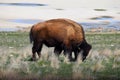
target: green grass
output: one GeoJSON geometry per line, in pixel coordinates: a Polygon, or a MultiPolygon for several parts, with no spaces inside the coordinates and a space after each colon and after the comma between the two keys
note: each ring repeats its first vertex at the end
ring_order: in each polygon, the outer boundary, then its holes
{"type": "Polygon", "coordinates": [[[118,33],[112,33],[104,34],[100,33],[102,34],[86,34],[86,38],[91,45],[92,43],[93,48],[96,49],[103,49],[107,47],[107,48],[112,49],[120,48],[119,43],[120,45],[120,34],[118,33]]]}
{"type": "Polygon", "coordinates": [[[16,47],[14,48],[19,47],[17,48],[22,47],[23,47],[29,44],[29,35],[28,37],[29,33],[23,32],[25,33],[19,32],[0,32],[0,44],[1,46],[12,47],[16,47]]]}
{"type": "Polygon", "coordinates": [[[56,56],[52,56],[52,54],[55,54],[50,50],[52,49],[44,48],[45,50],[42,51],[42,54],[41,59],[37,60],[39,61],[33,62],[29,61],[32,55],[31,49],[32,45],[30,45],[29,38],[29,33],[27,32],[0,32],[0,80],[20,79],[25,80],[25,79],[30,80],[34,79],[37,80],[62,80],[62,79],[67,80],[71,79],[76,80],[76,79],[81,80],[79,79],[86,80],[110,80],[114,80],[112,79],[119,80],[120,78],[119,76],[120,72],[120,33],[93,33],[95,34],[87,33],[86,36],[87,42],[91,44],[93,48],[92,49],[89,56],[88,56],[86,61],[82,62],[81,62],[78,57],[78,61],[76,62],[68,62],[64,61],[65,59],[64,55],[60,55],[60,56],[58,59],[56,56]]]}

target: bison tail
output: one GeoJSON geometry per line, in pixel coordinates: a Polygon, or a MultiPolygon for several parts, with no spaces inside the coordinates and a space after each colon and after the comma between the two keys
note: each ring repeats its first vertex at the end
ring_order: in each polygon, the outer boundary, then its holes
{"type": "Polygon", "coordinates": [[[34,42],[33,41],[32,31],[33,25],[32,27],[29,34],[30,43],[34,42]]]}

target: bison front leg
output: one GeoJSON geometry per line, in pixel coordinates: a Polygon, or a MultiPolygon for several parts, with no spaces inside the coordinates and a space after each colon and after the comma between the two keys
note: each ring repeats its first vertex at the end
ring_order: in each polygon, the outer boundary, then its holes
{"type": "Polygon", "coordinates": [[[67,58],[68,59],[70,60],[68,61],[73,61],[72,54],[72,49],[70,48],[65,48],[64,50],[64,54],[67,58]]]}
{"type": "Polygon", "coordinates": [[[65,40],[64,45],[64,55],[68,57],[67,58],[70,60],[68,61],[73,61],[72,54],[72,48],[71,44],[69,40],[65,40]]]}
{"type": "Polygon", "coordinates": [[[83,51],[82,56],[82,61],[84,61],[88,55],[90,50],[91,50],[92,46],[85,41],[79,46],[83,51]]]}
{"type": "Polygon", "coordinates": [[[73,51],[74,51],[74,56],[75,56],[73,60],[74,61],[76,61],[80,52],[80,49],[77,47],[75,47],[73,51]]]}

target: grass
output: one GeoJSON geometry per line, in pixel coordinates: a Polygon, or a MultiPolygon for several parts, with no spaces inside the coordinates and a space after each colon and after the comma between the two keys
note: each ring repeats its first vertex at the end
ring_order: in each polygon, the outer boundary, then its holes
{"type": "Polygon", "coordinates": [[[89,56],[87,57],[86,61],[82,62],[81,61],[79,56],[78,61],[74,62],[66,62],[65,59],[66,59],[64,55],[60,55],[59,58],[55,56],[53,52],[53,48],[50,48],[50,49],[44,46],[43,50],[42,51],[42,55],[40,59],[38,61],[34,62],[29,61],[29,58],[30,60],[32,54],[31,52],[31,48],[32,46],[29,41],[29,33],[27,32],[0,32],[0,80],[12,80],[10,79],[16,80],[20,79],[21,80],[64,80],[81,80],[79,79],[86,80],[101,80],[105,79],[110,80],[119,80],[120,78],[119,76],[120,72],[120,45],[119,47],[120,41],[120,33],[93,33],[95,34],[87,33],[86,36],[87,42],[91,44],[93,48],[92,49],[90,52],[89,56]]]}
{"type": "Polygon", "coordinates": [[[111,33],[107,33],[109,34],[87,34],[86,37],[90,44],[92,44],[94,49],[105,49],[106,47],[110,49],[113,49],[120,48],[119,43],[120,45],[120,39],[119,41],[120,37],[119,38],[120,34],[118,33],[113,33],[115,34],[111,33]]]}
{"type": "Polygon", "coordinates": [[[5,32],[0,32],[0,44],[1,46],[12,47],[23,47],[29,44],[29,40],[28,35],[30,34],[26,33],[12,32],[7,32],[9,33],[5,32]]]}

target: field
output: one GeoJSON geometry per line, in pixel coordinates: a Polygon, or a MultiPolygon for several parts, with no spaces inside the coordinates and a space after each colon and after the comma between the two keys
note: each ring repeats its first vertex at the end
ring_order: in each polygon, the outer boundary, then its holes
{"type": "Polygon", "coordinates": [[[29,58],[30,60],[32,54],[31,51],[32,44],[30,44],[29,39],[29,33],[27,32],[0,32],[0,80],[120,80],[120,37],[120,33],[86,33],[86,38],[89,44],[90,43],[92,46],[92,50],[91,50],[89,55],[85,61],[83,63],[81,60],[81,56],[79,56],[78,60],[75,62],[67,62],[65,57],[62,54],[58,57],[55,56],[53,52],[53,48],[48,48],[44,46],[42,50],[42,55],[40,59],[38,61],[34,62],[29,61],[29,58]]]}

